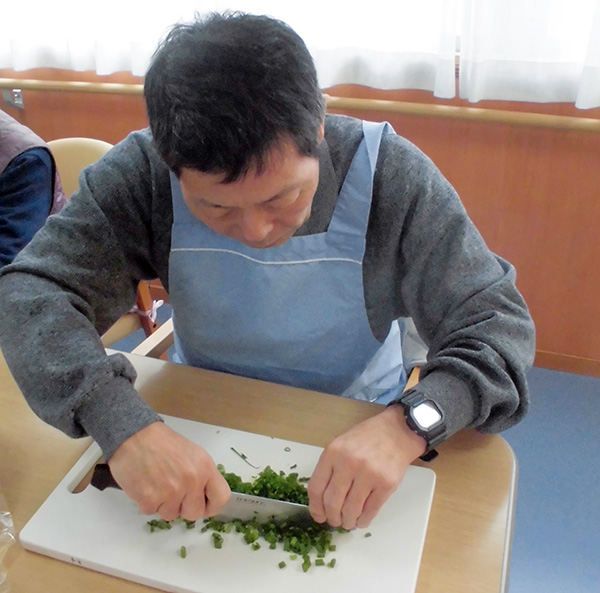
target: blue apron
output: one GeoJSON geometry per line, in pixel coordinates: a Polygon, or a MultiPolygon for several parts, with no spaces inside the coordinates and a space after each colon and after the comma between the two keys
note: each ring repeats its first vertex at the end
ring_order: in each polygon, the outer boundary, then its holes
{"type": "Polygon", "coordinates": [[[290,238],[284,245],[266,249],[255,249],[214,232],[192,214],[184,202],[177,178],[171,175],[174,217],[169,268],[170,300],[173,308],[176,360],[194,366],[357,399],[386,403],[400,393],[406,381],[402,360],[399,323],[394,321],[383,344],[374,337],[369,324],[364,297],[362,261],[364,257],[375,167],[382,135],[393,132],[389,124],[363,122],[363,139],[358,148],[341,189],[328,230],[323,233],[290,238]]]}

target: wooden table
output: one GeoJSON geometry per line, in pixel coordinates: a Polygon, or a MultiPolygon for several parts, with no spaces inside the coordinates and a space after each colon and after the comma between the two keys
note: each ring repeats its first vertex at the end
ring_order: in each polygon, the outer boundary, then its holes
{"type": "MultiPolygon", "coordinates": [[[[506,590],[509,564],[517,470],[515,457],[509,445],[499,435],[484,435],[465,429],[439,448],[440,455],[430,466],[437,474],[436,487],[417,588],[417,593],[495,593],[506,590]]],[[[271,436],[322,446],[353,425],[381,411],[381,406],[186,367],[152,359],[129,355],[138,372],[137,387],[143,396],[158,412],[271,436]]],[[[18,533],[90,444],[90,439],[72,440],[40,420],[29,410],[0,354],[0,490],[4,494],[18,533]]],[[[152,589],[26,551],[16,542],[4,558],[12,593],[44,592],[49,593],[136,593],[152,589]]]]}

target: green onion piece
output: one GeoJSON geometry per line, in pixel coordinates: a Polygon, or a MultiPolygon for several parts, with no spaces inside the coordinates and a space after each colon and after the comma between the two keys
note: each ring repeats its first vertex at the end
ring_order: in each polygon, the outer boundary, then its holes
{"type": "Polygon", "coordinates": [[[257,529],[252,527],[248,527],[244,534],[244,539],[246,543],[251,544],[255,542],[258,538],[259,537],[259,533],[257,529]]]}
{"type": "Polygon", "coordinates": [[[372,535],[372,533],[371,532],[367,532],[364,536],[366,538],[371,537],[372,535]]]}
{"type": "Polygon", "coordinates": [[[298,557],[298,555],[296,554],[292,554],[291,556],[290,554],[290,559],[292,560],[296,560],[298,557]]]}
{"type": "Polygon", "coordinates": [[[213,542],[215,548],[220,549],[222,548],[223,538],[218,532],[213,532],[212,536],[213,542]]]}
{"type": "Polygon", "coordinates": [[[167,530],[172,528],[171,522],[163,520],[151,520],[146,523],[150,526],[151,532],[155,530],[167,530]]]}
{"type": "Polygon", "coordinates": [[[255,550],[255,551],[260,549],[261,547],[260,543],[256,541],[252,544],[252,549],[255,550]]]}
{"type": "Polygon", "coordinates": [[[333,544],[329,544],[328,549],[330,551],[336,551],[337,547],[337,546],[333,544]]]}
{"type": "Polygon", "coordinates": [[[328,567],[333,568],[334,568],[336,564],[336,560],[334,557],[327,565],[328,567]]]}
{"type": "Polygon", "coordinates": [[[286,567],[287,566],[285,561],[280,561],[278,565],[280,569],[282,569],[286,567]]]}
{"type": "Polygon", "coordinates": [[[325,564],[324,560],[322,558],[318,558],[315,562],[315,565],[318,566],[324,566],[325,564]]]}
{"type": "Polygon", "coordinates": [[[181,558],[186,558],[187,554],[187,551],[185,546],[181,546],[180,550],[180,554],[181,558]]]}

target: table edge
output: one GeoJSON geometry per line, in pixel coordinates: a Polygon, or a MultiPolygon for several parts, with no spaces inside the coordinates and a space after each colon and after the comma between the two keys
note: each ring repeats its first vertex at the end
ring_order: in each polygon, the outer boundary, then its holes
{"type": "Polygon", "coordinates": [[[507,534],[503,556],[500,585],[500,593],[508,593],[510,567],[512,554],[512,545],[514,533],[516,502],[518,485],[519,467],[517,458],[513,449],[505,439],[501,437],[511,453],[512,461],[511,482],[509,490],[509,499],[507,503],[507,534]]]}

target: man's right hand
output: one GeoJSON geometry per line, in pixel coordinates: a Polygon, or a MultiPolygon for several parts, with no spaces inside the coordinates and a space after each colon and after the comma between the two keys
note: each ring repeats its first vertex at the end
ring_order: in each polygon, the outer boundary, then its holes
{"type": "Polygon", "coordinates": [[[162,519],[169,521],[181,517],[191,521],[216,515],[230,498],[231,492],[228,485],[205,450],[178,434],[161,422],[156,422],[139,431],[120,445],[108,462],[113,476],[122,489],[138,506],[143,514],[159,514],[162,519]]]}

